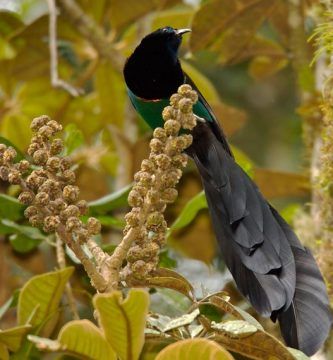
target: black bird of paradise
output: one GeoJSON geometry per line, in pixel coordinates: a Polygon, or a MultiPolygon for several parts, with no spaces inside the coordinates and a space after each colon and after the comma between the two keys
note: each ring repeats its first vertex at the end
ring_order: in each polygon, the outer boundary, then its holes
{"type": "Polygon", "coordinates": [[[124,77],[127,85],[129,97],[137,111],[152,128],[163,125],[161,114],[163,109],[168,103],[168,99],[184,83],[190,84],[198,93],[199,99],[194,108],[194,113],[204,120],[199,122],[192,132],[193,142],[187,153],[194,160],[200,173],[207,200],[211,218],[221,255],[233,276],[238,288],[243,295],[261,315],[279,321],[281,332],[288,346],[302,350],[306,355],[312,355],[318,350],[328,336],[332,320],[326,288],[321,274],[311,252],[301,244],[294,232],[278,213],[264,198],[254,183],[235,161],[232,152],[211,108],[195,85],[182,69],[178,56],[178,51],[183,35],[191,30],[187,29],[178,30],[168,26],[155,31],[144,38],[127,61],[124,68],[124,77]]]}

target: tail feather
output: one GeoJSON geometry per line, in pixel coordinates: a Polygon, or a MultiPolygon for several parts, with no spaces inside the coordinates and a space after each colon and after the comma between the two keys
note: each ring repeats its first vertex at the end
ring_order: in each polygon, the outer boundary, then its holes
{"type": "Polygon", "coordinates": [[[193,131],[194,142],[187,152],[193,157],[201,175],[214,228],[221,252],[227,266],[232,274],[239,289],[261,315],[271,317],[274,322],[278,318],[283,336],[289,346],[301,349],[308,355],[312,355],[321,345],[327,336],[331,325],[331,317],[325,285],[316,263],[310,252],[302,246],[297,237],[286,222],[282,218],[265,200],[256,186],[252,181],[235,162],[231,155],[217,136],[208,123],[199,123],[193,131]]]}
{"type": "Polygon", "coordinates": [[[292,247],[296,263],[296,285],[294,297],[292,303],[288,309],[278,315],[278,319],[283,337],[289,346],[299,349],[309,356],[317,352],[327,337],[331,327],[332,321],[332,316],[329,308],[329,304],[326,290],[323,279],[312,255],[308,249],[302,250],[298,248],[292,247]]]}

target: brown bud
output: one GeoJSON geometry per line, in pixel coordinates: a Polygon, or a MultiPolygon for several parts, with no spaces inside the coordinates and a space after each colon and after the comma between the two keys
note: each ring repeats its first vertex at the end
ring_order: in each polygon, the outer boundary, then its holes
{"type": "Polygon", "coordinates": [[[35,227],[39,227],[43,222],[43,217],[40,215],[36,215],[29,217],[29,219],[28,219],[30,224],[35,227]]]}
{"type": "Polygon", "coordinates": [[[29,205],[33,202],[34,198],[34,193],[29,191],[24,191],[22,192],[21,192],[18,198],[18,199],[21,203],[25,205],[29,205]]]}
{"type": "Polygon", "coordinates": [[[46,150],[41,149],[34,152],[33,157],[34,163],[38,165],[43,165],[47,162],[48,158],[48,154],[46,150]]]}
{"type": "Polygon", "coordinates": [[[48,204],[50,199],[49,200],[49,195],[45,192],[40,192],[36,194],[35,200],[36,204],[44,206],[48,204]]]}
{"type": "Polygon", "coordinates": [[[38,131],[38,135],[39,135],[47,139],[49,139],[54,133],[53,129],[50,127],[46,125],[42,126],[38,131]]]}
{"type": "Polygon", "coordinates": [[[21,173],[17,170],[12,169],[9,173],[8,176],[8,180],[10,184],[20,184],[22,177],[21,173]]]}
{"type": "Polygon", "coordinates": [[[40,149],[40,145],[35,142],[34,142],[30,144],[27,151],[30,156],[33,156],[36,151],[40,149]]]}
{"type": "Polygon", "coordinates": [[[148,189],[147,191],[147,187],[141,186],[137,184],[135,184],[132,189],[133,190],[137,191],[141,196],[142,197],[144,197],[147,193],[148,189]]]}
{"type": "Polygon", "coordinates": [[[157,212],[153,212],[149,214],[146,221],[146,225],[148,229],[151,227],[160,225],[164,219],[163,215],[161,213],[157,212]]]}
{"type": "Polygon", "coordinates": [[[136,190],[131,190],[128,196],[128,202],[131,207],[138,207],[142,205],[143,203],[143,199],[139,192],[135,191],[136,190]]]}
{"type": "Polygon", "coordinates": [[[173,94],[170,98],[170,102],[171,106],[172,106],[176,109],[178,109],[179,105],[178,105],[180,100],[182,99],[181,95],[177,94],[173,94]]]}
{"type": "Polygon", "coordinates": [[[166,121],[174,117],[175,113],[174,109],[170,106],[168,106],[164,108],[162,114],[162,118],[163,116],[164,121],[166,121]]]}
{"type": "Polygon", "coordinates": [[[126,223],[132,227],[134,227],[138,226],[140,221],[140,217],[138,211],[131,209],[133,210],[125,215],[125,219],[126,223]]]}
{"type": "Polygon", "coordinates": [[[161,181],[163,188],[168,188],[173,187],[178,183],[179,179],[176,172],[174,171],[164,173],[161,177],[161,181]]]}
{"type": "Polygon", "coordinates": [[[88,218],[87,227],[89,234],[97,235],[98,234],[101,232],[101,224],[99,220],[93,217],[88,218]]]}
{"type": "Polygon", "coordinates": [[[58,216],[47,216],[44,220],[44,228],[43,226],[44,231],[48,232],[52,232],[52,231],[56,230],[56,229],[59,225],[60,224],[60,220],[58,216]]]}
{"type": "Polygon", "coordinates": [[[169,156],[165,154],[160,154],[155,157],[155,161],[158,167],[163,170],[167,170],[170,166],[171,164],[171,160],[169,156]]]}
{"type": "Polygon", "coordinates": [[[69,158],[62,158],[61,161],[61,166],[62,170],[69,170],[71,168],[72,164],[69,158]]]}
{"type": "Polygon", "coordinates": [[[52,172],[57,172],[59,170],[61,162],[59,158],[55,156],[48,158],[46,165],[47,169],[52,172]]]}
{"type": "Polygon", "coordinates": [[[61,212],[61,216],[63,219],[67,219],[71,217],[76,217],[80,216],[80,212],[77,206],[73,205],[68,205],[66,209],[61,212]]]}
{"type": "Polygon", "coordinates": [[[178,121],[171,119],[170,119],[165,122],[164,127],[165,130],[167,135],[170,136],[176,136],[178,133],[181,127],[181,125],[178,121]]]}
{"type": "Polygon", "coordinates": [[[60,186],[59,182],[56,181],[51,179],[47,179],[45,182],[45,179],[40,177],[39,179],[43,179],[44,183],[39,187],[39,191],[42,191],[48,193],[48,194],[53,196],[54,194],[60,190],[60,186]]]}
{"type": "Polygon", "coordinates": [[[138,260],[131,265],[131,269],[133,273],[133,275],[139,279],[141,279],[145,278],[148,274],[149,270],[146,264],[143,260],[138,260]]]}
{"type": "Polygon", "coordinates": [[[155,204],[159,201],[160,195],[158,191],[154,190],[149,190],[147,194],[147,199],[150,204],[155,204]]]}
{"type": "Polygon", "coordinates": [[[172,188],[168,188],[164,190],[161,195],[162,200],[166,202],[167,203],[173,203],[176,199],[178,195],[178,193],[176,189],[172,188]]]}
{"type": "Polygon", "coordinates": [[[175,166],[180,167],[186,167],[188,160],[188,156],[185,154],[179,154],[172,157],[172,162],[175,166]]]}
{"type": "Polygon", "coordinates": [[[151,160],[145,159],[144,159],[141,164],[141,169],[142,171],[153,172],[154,168],[154,164],[151,160]]]}
{"type": "Polygon", "coordinates": [[[75,231],[76,240],[80,243],[78,244],[84,244],[87,240],[89,238],[89,234],[87,230],[83,228],[81,228],[75,231]]]}
{"type": "Polygon", "coordinates": [[[26,160],[21,160],[18,164],[18,170],[23,173],[25,173],[29,170],[30,166],[30,163],[26,160]]]}
{"type": "Polygon", "coordinates": [[[0,178],[4,181],[8,181],[9,169],[8,167],[4,166],[0,166],[0,178]]]}
{"type": "Polygon", "coordinates": [[[133,263],[138,260],[143,259],[143,252],[141,248],[141,247],[136,245],[130,248],[127,254],[127,261],[131,263],[133,263]]]}
{"type": "Polygon", "coordinates": [[[64,172],[63,170],[62,176],[63,180],[69,184],[71,184],[75,183],[75,173],[71,170],[65,170],[64,172]]]}
{"type": "Polygon", "coordinates": [[[52,155],[56,155],[60,154],[63,150],[63,143],[61,139],[54,139],[52,142],[50,149],[51,156],[52,155]]]}
{"type": "Polygon", "coordinates": [[[41,127],[47,123],[50,119],[48,116],[44,115],[41,116],[36,118],[31,122],[31,123],[30,127],[32,131],[37,132],[41,127]]]}
{"type": "Polygon", "coordinates": [[[54,133],[58,132],[62,130],[62,126],[58,122],[54,120],[51,120],[47,122],[47,126],[51,128],[53,130],[53,134],[54,133]]]}
{"type": "Polygon", "coordinates": [[[0,155],[3,155],[4,151],[8,148],[7,147],[5,144],[1,144],[0,142],[0,155]]]}
{"type": "Polygon", "coordinates": [[[50,202],[49,205],[53,212],[58,212],[58,213],[66,209],[67,205],[64,201],[64,200],[60,198],[56,198],[55,200],[50,202]]]}
{"type": "Polygon", "coordinates": [[[73,202],[77,201],[79,194],[79,188],[76,186],[70,185],[68,185],[64,187],[63,192],[63,196],[65,200],[69,202],[73,202]]]}
{"type": "Polygon", "coordinates": [[[134,177],[135,181],[141,183],[139,184],[143,186],[147,186],[151,185],[153,180],[151,174],[147,172],[141,171],[140,171],[136,173],[134,177]]]}
{"type": "Polygon", "coordinates": [[[70,217],[69,217],[66,222],[66,231],[71,232],[76,229],[78,229],[82,227],[82,223],[81,220],[74,216],[70,217]]]}
{"type": "Polygon", "coordinates": [[[81,200],[77,202],[76,205],[77,206],[79,210],[81,215],[83,215],[87,212],[88,208],[88,206],[87,201],[83,200],[81,200]]]}
{"type": "Polygon", "coordinates": [[[164,148],[164,144],[160,140],[153,138],[150,142],[150,147],[152,151],[156,153],[160,153],[163,152],[164,148]]]}
{"type": "Polygon", "coordinates": [[[24,212],[25,217],[30,218],[32,216],[38,215],[38,208],[35,206],[30,206],[26,208],[24,212]]]}
{"type": "Polygon", "coordinates": [[[180,109],[182,113],[190,113],[192,111],[193,103],[190,98],[184,98],[179,101],[179,109],[180,109]]]}
{"type": "Polygon", "coordinates": [[[32,143],[36,143],[39,147],[40,149],[43,146],[45,141],[44,140],[43,136],[42,136],[38,134],[36,134],[36,135],[32,137],[31,142],[32,143]]]}
{"type": "Polygon", "coordinates": [[[186,97],[190,99],[193,103],[197,102],[198,98],[198,97],[197,93],[193,90],[192,89],[190,85],[186,84],[182,85],[181,85],[178,90],[178,93],[184,97],[186,97]]]}
{"type": "Polygon", "coordinates": [[[17,155],[17,154],[16,150],[12,147],[8,147],[4,152],[2,156],[4,161],[8,163],[10,163],[14,160],[17,155]]]}
{"type": "Polygon", "coordinates": [[[167,137],[166,131],[163,128],[159,127],[155,129],[153,133],[153,137],[157,139],[158,139],[164,143],[166,141],[167,137]]]}

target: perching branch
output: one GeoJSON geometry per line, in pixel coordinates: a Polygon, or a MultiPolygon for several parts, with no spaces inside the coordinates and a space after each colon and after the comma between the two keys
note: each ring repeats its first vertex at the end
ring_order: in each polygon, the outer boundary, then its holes
{"type": "Polygon", "coordinates": [[[108,292],[118,288],[120,279],[131,283],[144,279],[157,269],[159,249],[164,245],[167,227],[163,214],[168,203],[174,202],[178,194],[175,188],[182,174],[182,168],[187,164],[187,156],[182,153],[192,142],[191,134],[179,133],[181,129],[192,130],[197,123],[192,108],[197,99],[197,93],[188,85],[182,85],[176,94],[171,97],[169,106],[163,110],[164,127],[155,129],[153,138],[150,143],[151,152],[149,158],[142,161],[141,170],[135,174],[135,183],[127,201],[132,209],[125,217],[127,225],[124,231],[125,236],[111,256],[104,252],[93,240],[93,236],[100,233],[101,226],[98,220],[91,217],[85,225],[79,218],[87,212],[87,203],[83,200],[79,200],[79,189],[75,184],[75,176],[69,159],[62,156],[63,142],[54,136],[62,129],[60,124],[46,116],[42,116],[33,120],[31,128],[35,134],[28,149],[28,153],[33,159],[33,171],[29,174],[32,165],[26,159],[14,164],[17,151],[0,143],[0,179],[19,185],[23,188],[18,200],[26,205],[25,215],[33,226],[41,227],[47,232],[57,234],[57,254],[60,267],[64,265],[63,245],[67,245],[79,259],[90,279],[92,284],[98,292],[108,292]],[[125,259],[128,265],[120,274],[125,259]],[[84,247],[89,249],[91,257],[85,252],[84,247]]]}
{"type": "Polygon", "coordinates": [[[49,9],[49,39],[50,61],[50,73],[52,86],[63,89],[70,93],[71,95],[75,97],[79,96],[82,90],[76,88],[65,81],[59,78],[58,69],[58,62],[57,39],[57,10],[55,4],[55,0],[47,0],[49,9]]]}

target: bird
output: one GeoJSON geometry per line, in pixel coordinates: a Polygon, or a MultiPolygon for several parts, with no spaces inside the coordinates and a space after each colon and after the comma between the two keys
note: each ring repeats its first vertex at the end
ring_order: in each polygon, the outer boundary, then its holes
{"type": "Polygon", "coordinates": [[[190,29],[178,29],[168,26],[156,30],[144,37],[125,62],[123,73],[129,97],[135,109],[152,129],[163,126],[162,109],[169,104],[169,99],[182,84],[188,84],[198,93],[198,100],[193,109],[194,113],[200,120],[192,131],[193,142],[186,152],[194,161],[200,174],[208,205],[209,212],[217,242],[220,255],[234,278],[237,288],[259,314],[279,323],[282,336],[288,346],[298,349],[310,356],[318,351],[328,336],[332,323],[332,317],[325,283],[317,264],[310,250],[303,246],[293,230],[263,196],[257,186],[236,162],[225,135],[212,109],[192,80],[182,69],[178,54],[183,35],[191,31],[190,29]]]}

